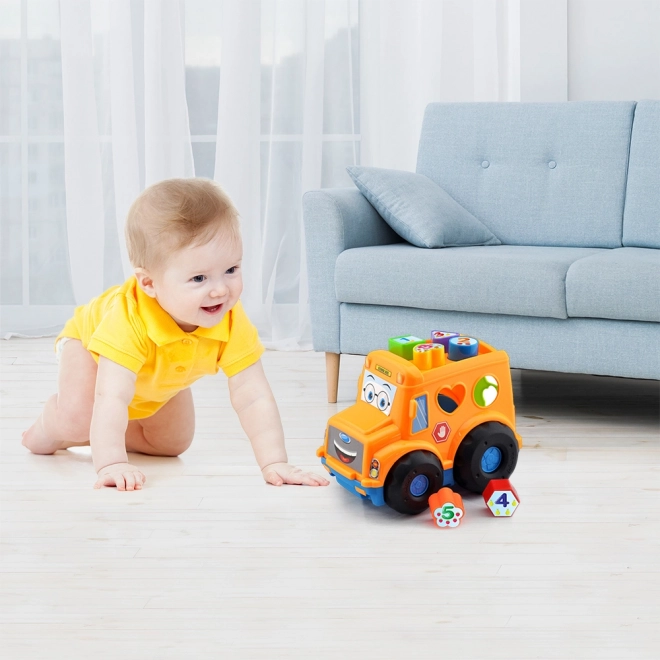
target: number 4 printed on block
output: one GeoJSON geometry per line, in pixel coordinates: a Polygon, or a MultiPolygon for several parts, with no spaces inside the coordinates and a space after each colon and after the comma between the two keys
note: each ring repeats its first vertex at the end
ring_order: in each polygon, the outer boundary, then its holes
{"type": "Polygon", "coordinates": [[[520,500],[516,491],[508,479],[497,479],[489,482],[483,493],[484,501],[495,517],[511,517],[519,505],[520,500]]]}
{"type": "Polygon", "coordinates": [[[501,494],[501,496],[496,500],[496,504],[497,504],[505,508],[509,506],[509,502],[507,498],[507,492],[505,492],[501,494]]]}

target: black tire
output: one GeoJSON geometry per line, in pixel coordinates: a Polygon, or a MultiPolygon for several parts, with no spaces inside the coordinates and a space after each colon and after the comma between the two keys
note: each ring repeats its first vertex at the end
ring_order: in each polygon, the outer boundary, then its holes
{"type": "Polygon", "coordinates": [[[512,474],[516,466],[518,457],[518,444],[513,432],[509,427],[497,422],[487,422],[476,427],[467,435],[461,443],[456,453],[453,471],[454,480],[461,486],[473,492],[482,494],[491,479],[506,479],[512,474]],[[482,462],[483,455],[491,448],[497,448],[501,453],[500,462],[496,469],[487,472],[483,469],[482,462]]]}
{"type": "MultiPolygon", "coordinates": [[[[443,485],[443,471],[441,463],[435,455],[428,451],[418,450],[405,455],[396,462],[386,477],[384,496],[385,501],[389,506],[400,513],[412,515],[419,514],[428,508],[428,500],[430,495],[438,491],[443,485]],[[415,494],[411,489],[412,482],[418,477],[425,477],[429,483],[422,494],[415,494]]],[[[419,488],[420,478],[416,483],[419,488]]]]}

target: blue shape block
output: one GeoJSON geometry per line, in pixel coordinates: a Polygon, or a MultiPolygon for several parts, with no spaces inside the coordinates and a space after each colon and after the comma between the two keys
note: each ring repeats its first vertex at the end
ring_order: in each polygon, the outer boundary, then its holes
{"type": "Polygon", "coordinates": [[[450,339],[449,344],[449,349],[448,358],[453,361],[457,361],[476,356],[478,352],[479,343],[477,339],[466,337],[455,337],[450,339]]]}

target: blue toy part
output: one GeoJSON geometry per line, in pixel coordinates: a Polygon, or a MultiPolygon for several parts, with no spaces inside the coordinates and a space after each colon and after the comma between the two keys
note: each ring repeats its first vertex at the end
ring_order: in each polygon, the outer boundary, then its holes
{"type": "MultiPolygon", "coordinates": [[[[335,472],[328,466],[325,458],[321,458],[321,462],[328,470],[330,475],[334,477],[340,485],[353,494],[363,499],[369,500],[376,506],[385,506],[384,487],[374,488],[365,488],[358,480],[350,479],[340,474],[335,472]],[[366,492],[366,496],[356,490],[357,487],[366,492]]],[[[453,468],[443,470],[443,487],[454,485],[453,468]]],[[[415,484],[415,488],[423,488],[423,483],[415,484]]],[[[420,495],[424,493],[424,489],[421,490],[420,495]]],[[[428,482],[425,487],[428,488],[428,482]]]]}
{"type": "Polygon", "coordinates": [[[484,453],[481,460],[481,471],[487,474],[494,472],[500,465],[502,461],[502,451],[497,447],[491,445],[484,453]]]}
{"type": "Polygon", "coordinates": [[[418,474],[412,481],[410,485],[410,492],[416,497],[421,497],[428,490],[429,486],[429,481],[428,477],[422,474],[418,474]]]}
{"type": "Polygon", "coordinates": [[[325,458],[321,459],[322,464],[328,467],[330,475],[335,477],[338,483],[350,492],[362,499],[368,499],[376,506],[384,506],[385,504],[383,487],[377,488],[366,488],[362,486],[358,480],[353,480],[333,471],[329,467],[325,458]],[[366,496],[360,493],[355,490],[356,487],[366,492],[366,496]]]}
{"type": "Polygon", "coordinates": [[[448,358],[452,361],[457,361],[476,356],[478,355],[479,341],[474,338],[461,336],[459,337],[454,337],[449,340],[449,349],[448,358]]]}

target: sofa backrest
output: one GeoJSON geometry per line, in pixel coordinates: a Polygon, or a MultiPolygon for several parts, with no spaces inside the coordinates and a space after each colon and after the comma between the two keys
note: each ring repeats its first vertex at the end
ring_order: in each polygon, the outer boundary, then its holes
{"type": "Polygon", "coordinates": [[[416,171],[430,178],[479,219],[505,244],[612,248],[621,246],[626,176],[635,102],[568,102],[564,103],[434,103],[427,106],[423,123],[416,171]]]}
{"type": "Polygon", "coordinates": [[[638,103],[635,110],[631,143],[623,226],[623,246],[630,247],[660,248],[660,101],[645,100],[638,103]]]}

